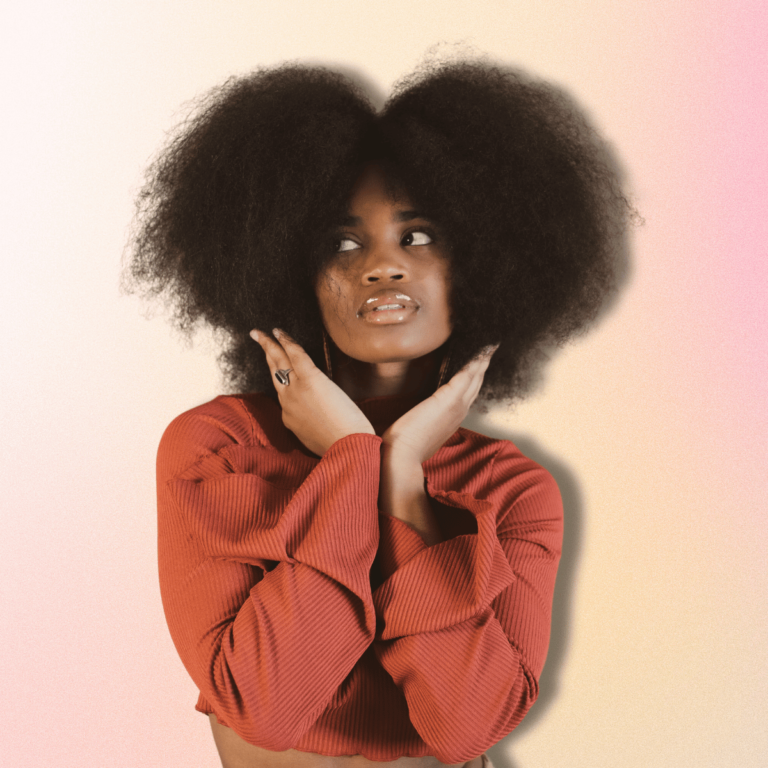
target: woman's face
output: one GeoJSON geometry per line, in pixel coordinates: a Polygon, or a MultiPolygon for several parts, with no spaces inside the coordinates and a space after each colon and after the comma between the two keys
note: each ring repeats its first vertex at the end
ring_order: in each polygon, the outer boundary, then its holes
{"type": "Polygon", "coordinates": [[[368,363],[380,363],[412,360],[426,355],[441,346],[451,334],[450,297],[450,270],[447,254],[430,222],[419,215],[405,197],[393,200],[387,192],[385,180],[377,166],[370,166],[357,181],[350,203],[348,219],[336,235],[337,252],[316,280],[316,292],[325,328],[338,348],[351,358],[368,363]]]}

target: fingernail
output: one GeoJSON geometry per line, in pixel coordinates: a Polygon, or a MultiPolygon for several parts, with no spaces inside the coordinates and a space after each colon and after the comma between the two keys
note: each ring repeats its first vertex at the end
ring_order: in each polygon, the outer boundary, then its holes
{"type": "Polygon", "coordinates": [[[274,336],[279,339],[282,334],[282,332],[277,328],[273,328],[272,331],[274,336]]]}
{"type": "Polygon", "coordinates": [[[260,338],[259,332],[255,329],[250,331],[250,336],[254,341],[258,343],[260,338]]]}

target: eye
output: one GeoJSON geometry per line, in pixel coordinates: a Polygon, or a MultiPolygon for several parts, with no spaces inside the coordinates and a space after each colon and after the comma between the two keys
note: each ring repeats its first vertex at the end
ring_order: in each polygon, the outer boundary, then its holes
{"type": "Polygon", "coordinates": [[[418,230],[407,233],[403,238],[401,242],[402,246],[418,246],[433,244],[433,237],[426,232],[418,230]]]}
{"type": "Polygon", "coordinates": [[[357,242],[349,238],[340,238],[336,240],[336,252],[339,253],[353,250],[361,247],[357,242]]]}

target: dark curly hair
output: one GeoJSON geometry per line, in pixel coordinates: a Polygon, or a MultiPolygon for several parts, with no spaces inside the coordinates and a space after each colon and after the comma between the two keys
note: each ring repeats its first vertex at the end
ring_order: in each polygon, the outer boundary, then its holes
{"type": "Polygon", "coordinates": [[[263,354],[247,333],[253,328],[283,328],[323,367],[322,325],[314,290],[316,276],[333,251],[333,233],[344,218],[354,184],[367,164],[376,161],[423,215],[436,223],[450,254],[454,289],[452,300],[451,374],[488,344],[501,343],[486,374],[480,399],[499,400],[519,396],[527,387],[541,349],[561,343],[588,325],[616,284],[616,272],[631,208],[623,194],[608,149],[561,91],[516,72],[476,61],[427,66],[402,81],[379,114],[359,88],[343,76],[322,68],[290,64],[230,80],[204,97],[150,168],[138,201],[132,257],[124,275],[127,289],[170,300],[176,324],[187,332],[205,320],[227,339],[220,361],[234,390],[275,392],[263,354]]]}

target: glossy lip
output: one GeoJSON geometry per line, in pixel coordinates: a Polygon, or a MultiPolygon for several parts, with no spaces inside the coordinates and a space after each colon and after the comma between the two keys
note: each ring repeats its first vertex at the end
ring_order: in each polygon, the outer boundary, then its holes
{"type": "Polygon", "coordinates": [[[376,318],[393,317],[398,314],[405,315],[416,311],[420,308],[420,304],[403,291],[388,289],[379,292],[365,300],[357,312],[357,317],[373,321],[376,318]],[[390,309],[374,311],[376,308],[385,305],[399,305],[390,309]]]}
{"type": "Polygon", "coordinates": [[[359,317],[363,322],[374,325],[391,325],[404,323],[416,315],[417,310],[411,306],[406,308],[389,309],[373,312],[367,312],[359,317]]]}

